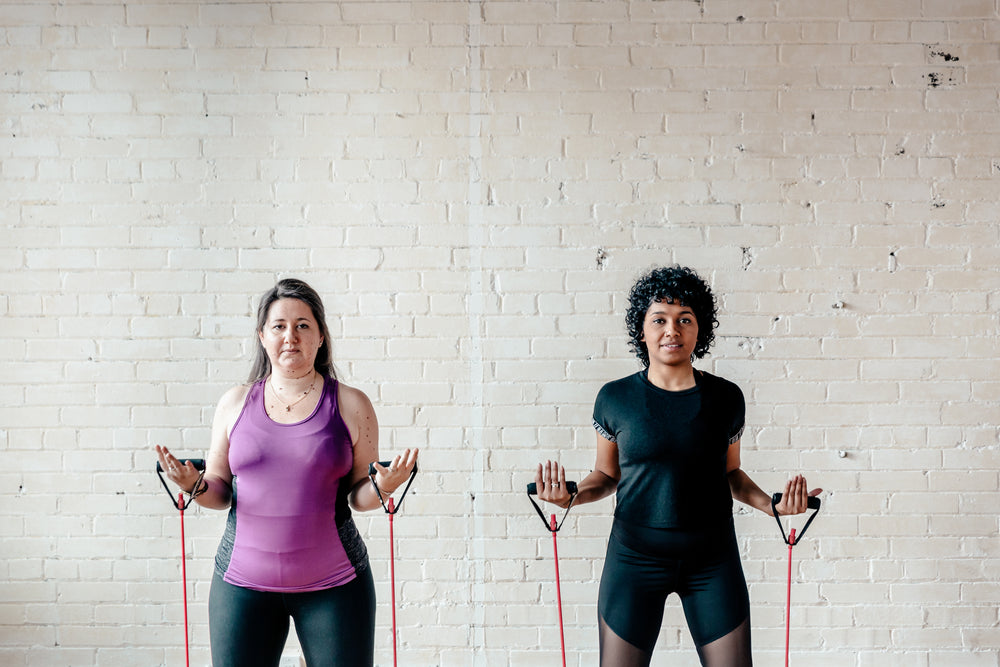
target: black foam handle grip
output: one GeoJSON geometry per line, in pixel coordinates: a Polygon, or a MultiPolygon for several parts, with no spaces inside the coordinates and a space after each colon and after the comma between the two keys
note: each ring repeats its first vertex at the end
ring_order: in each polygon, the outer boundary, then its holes
{"type": "MultiPolygon", "coordinates": [[[[383,494],[376,481],[377,470],[374,462],[369,463],[368,472],[370,481],[386,513],[392,515],[398,512],[407,493],[415,477],[418,470],[415,460],[413,466],[408,475],[408,480],[397,503],[390,496],[388,507],[386,504],[383,494]]],[[[392,461],[379,461],[378,463],[382,468],[387,468],[391,465],[392,461]]]]}
{"type": "MultiPolygon", "coordinates": [[[[186,503],[184,503],[177,498],[171,490],[164,478],[163,473],[163,468],[158,460],[156,463],[156,472],[161,483],[164,489],[171,498],[171,501],[175,507],[183,512],[194,500],[195,495],[190,495],[186,503]]],[[[206,465],[204,459],[178,459],[182,466],[190,462],[201,474],[196,483],[195,488],[200,486],[205,474],[206,465]]]]}
{"type": "MultiPolygon", "coordinates": [[[[374,461],[369,464],[369,468],[368,472],[369,476],[375,475],[377,472],[374,461]]],[[[378,463],[383,467],[387,468],[391,465],[391,461],[379,461],[378,463]]],[[[417,464],[415,463],[413,468],[411,474],[417,472],[417,464]]]]}
{"type": "MultiPolygon", "coordinates": [[[[578,491],[577,483],[574,481],[565,481],[567,492],[572,495],[577,493],[578,491]]],[[[537,488],[536,483],[532,482],[527,485],[527,493],[530,495],[537,495],[537,488]]]]}
{"type": "MultiPolygon", "coordinates": [[[[189,462],[193,464],[195,468],[199,471],[205,470],[206,465],[204,459],[179,459],[180,463],[184,465],[189,462]]],[[[156,464],[156,469],[157,473],[163,472],[162,466],[158,460],[156,464]]]]}
{"type": "MultiPolygon", "coordinates": [[[[821,499],[817,496],[811,496],[808,498],[807,505],[808,509],[818,510],[821,505],[821,499]]],[[[772,502],[776,505],[781,502],[783,495],[780,491],[772,495],[772,502]]]]}

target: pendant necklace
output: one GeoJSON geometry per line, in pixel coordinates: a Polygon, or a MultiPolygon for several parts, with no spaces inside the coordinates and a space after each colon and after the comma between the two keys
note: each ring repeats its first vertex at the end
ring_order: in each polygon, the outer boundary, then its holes
{"type": "Polygon", "coordinates": [[[272,393],[278,401],[280,403],[284,406],[286,414],[290,412],[292,408],[306,398],[312,391],[315,385],[315,375],[309,388],[296,400],[290,404],[286,404],[279,396],[273,384],[273,375],[272,375],[269,383],[272,393]]]}

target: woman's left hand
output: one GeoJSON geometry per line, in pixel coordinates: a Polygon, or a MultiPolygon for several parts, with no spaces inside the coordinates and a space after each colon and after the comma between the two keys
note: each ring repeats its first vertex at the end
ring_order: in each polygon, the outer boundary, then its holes
{"type": "Polygon", "coordinates": [[[386,494],[390,495],[407,481],[416,463],[419,449],[405,449],[402,454],[395,456],[389,463],[388,467],[382,466],[380,462],[374,462],[376,472],[376,482],[379,488],[386,494]]]}
{"type": "Polygon", "coordinates": [[[786,485],[780,502],[776,504],[776,509],[780,515],[791,515],[800,514],[807,511],[808,498],[819,495],[822,491],[821,487],[807,492],[808,486],[805,477],[801,475],[797,475],[786,482],[786,485]]]}

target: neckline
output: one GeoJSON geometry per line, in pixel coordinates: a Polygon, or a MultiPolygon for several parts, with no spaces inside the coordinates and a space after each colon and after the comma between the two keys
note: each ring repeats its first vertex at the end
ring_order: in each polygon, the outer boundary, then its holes
{"type": "Polygon", "coordinates": [[[318,413],[327,391],[328,379],[325,375],[321,375],[323,382],[320,392],[319,398],[311,413],[300,421],[287,423],[279,422],[274,419],[268,414],[266,406],[266,384],[270,376],[264,378],[259,382],[260,390],[260,403],[264,416],[270,424],[281,427],[291,427],[303,424],[314,418],[318,413]]]}
{"type": "Polygon", "coordinates": [[[670,390],[664,389],[654,384],[648,377],[648,369],[644,369],[638,373],[641,380],[646,387],[664,395],[674,397],[683,396],[700,391],[704,378],[705,373],[697,369],[694,369],[695,386],[689,388],[680,390],[670,390]]]}

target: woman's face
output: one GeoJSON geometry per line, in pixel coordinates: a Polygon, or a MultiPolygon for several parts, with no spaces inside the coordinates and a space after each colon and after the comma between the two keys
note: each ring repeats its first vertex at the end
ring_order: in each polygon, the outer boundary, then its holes
{"type": "Polygon", "coordinates": [[[642,342],[646,344],[651,365],[664,365],[668,366],[689,365],[698,339],[698,323],[692,309],[677,302],[671,303],[664,300],[652,302],[647,310],[643,324],[642,342]]]}
{"type": "Polygon", "coordinates": [[[302,377],[308,374],[313,368],[318,351],[324,342],[317,322],[309,305],[299,299],[285,298],[276,301],[269,307],[267,317],[263,328],[259,333],[259,338],[272,366],[272,372],[288,377],[302,377]]]}

